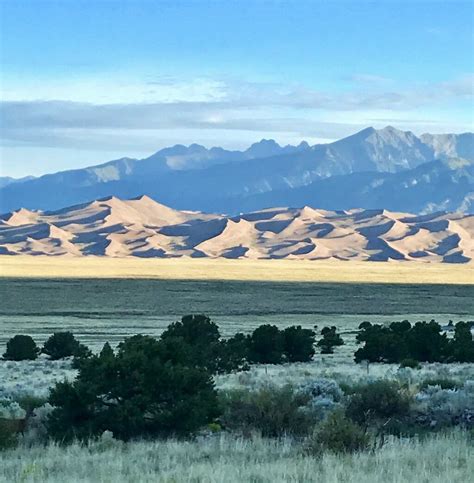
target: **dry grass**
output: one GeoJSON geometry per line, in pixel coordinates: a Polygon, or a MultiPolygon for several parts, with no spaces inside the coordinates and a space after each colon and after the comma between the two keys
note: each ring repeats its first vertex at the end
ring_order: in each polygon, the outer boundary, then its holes
{"type": "Polygon", "coordinates": [[[413,262],[362,262],[350,261],[262,260],[192,259],[188,258],[168,259],[109,258],[101,257],[64,257],[0,256],[0,276],[6,277],[97,278],[143,278],[187,280],[216,280],[330,282],[405,283],[468,284],[474,284],[474,263],[459,265],[413,262]]]}
{"type": "Polygon", "coordinates": [[[448,434],[433,435],[423,440],[401,440],[391,439],[378,451],[345,456],[326,454],[319,458],[304,453],[300,444],[290,440],[269,440],[258,438],[243,440],[231,435],[224,435],[197,441],[176,441],[136,442],[123,445],[112,441],[100,441],[89,446],[73,445],[66,448],[51,444],[45,447],[38,446],[31,448],[21,447],[17,449],[0,453],[0,483],[24,482],[36,483],[93,482],[229,483],[240,482],[269,483],[292,482],[358,483],[404,483],[408,482],[453,483],[463,483],[471,480],[473,469],[473,448],[466,433],[453,432],[448,434]]]}

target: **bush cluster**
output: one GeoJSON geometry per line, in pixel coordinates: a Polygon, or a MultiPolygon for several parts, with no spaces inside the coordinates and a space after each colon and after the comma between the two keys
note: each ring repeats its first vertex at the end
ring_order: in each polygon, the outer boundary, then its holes
{"type": "Polygon", "coordinates": [[[303,396],[307,402],[306,406],[316,420],[319,421],[323,420],[328,414],[342,408],[342,404],[344,399],[344,394],[341,388],[337,382],[331,379],[323,378],[317,378],[319,379],[310,380],[301,385],[298,389],[299,394],[303,396]]]}
{"type": "Polygon", "coordinates": [[[366,360],[372,362],[398,363],[410,361],[411,366],[416,362],[474,362],[474,342],[469,323],[461,322],[456,324],[453,338],[449,339],[446,334],[442,333],[441,326],[433,320],[429,322],[418,322],[413,325],[406,321],[392,323],[388,326],[363,322],[359,327],[360,331],[357,337],[357,342],[365,344],[355,352],[355,362],[366,360]]]}
{"type": "MultiPolygon", "coordinates": [[[[406,427],[439,428],[456,425],[472,428],[474,424],[474,383],[468,381],[464,385],[445,379],[423,381],[416,393],[394,382],[378,380],[342,389],[334,380],[322,378],[308,381],[298,387],[267,385],[256,390],[216,391],[213,378],[215,374],[246,368],[251,363],[278,363],[310,360],[314,354],[314,331],[295,326],[281,330],[272,325],[262,325],[248,335],[239,333],[228,339],[222,339],[217,325],[204,315],[189,315],[167,327],[159,339],[142,335],[129,337],[114,350],[107,342],[99,354],[93,354],[69,333],[56,333],[47,340],[42,351],[52,359],[74,356],[78,375],[74,381],[57,383],[47,401],[31,398],[0,400],[0,450],[16,444],[20,426],[23,440],[52,438],[60,442],[113,437],[125,441],[135,438],[178,437],[188,435],[206,427],[213,431],[236,431],[246,436],[258,433],[266,437],[290,436],[305,439],[308,451],[354,452],[364,450],[374,438],[386,432],[401,435],[406,427]],[[28,414],[34,414],[36,419],[28,423],[28,414]]],[[[434,322],[411,325],[407,321],[385,327],[363,323],[358,341],[366,343],[363,350],[382,362],[400,358],[407,367],[415,365],[412,361],[459,357],[465,359],[470,349],[465,325],[457,323],[452,341],[439,333],[434,322]],[[377,350],[384,356],[377,355],[375,343],[382,335],[388,336],[377,350]],[[428,345],[418,339],[424,337],[430,341],[428,345]]],[[[17,336],[9,341],[6,354],[11,358],[39,352],[35,343],[17,336]]],[[[335,328],[323,328],[321,348],[341,344],[335,328]]]]}
{"type": "Polygon", "coordinates": [[[352,453],[365,450],[369,447],[370,437],[361,427],[352,421],[345,415],[343,411],[333,411],[327,419],[317,426],[312,436],[308,439],[307,446],[308,451],[312,454],[319,454],[324,451],[336,453],[352,453]]]}
{"type": "MultiPolygon", "coordinates": [[[[212,378],[214,374],[245,368],[247,364],[256,362],[279,363],[288,360],[294,361],[310,359],[314,353],[314,332],[297,326],[280,331],[276,326],[261,325],[249,335],[238,334],[227,340],[221,338],[217,325],[204,315],[189,315],[168,326],[158,340],[148,336],[133,336],[120,344],[116,353],[106,343],[98,356],[84,350],[80,356],[75,348],[79,373],[75,382],[58,383],[52,391],[48,402],[55,407],[48,422],[48,431],[56,440],[65,441],[95,437],[109,430],[118,438],[125,440],[139,436],[180,435],[191,433],[211,422],[220,413],[212,378]]],[[[309,416],[306,412],[292,414],[294,402],[287,392],[274,400],[263,392],[247,401],[240,401],[237,405],[242,413],[241,422],[243,426],[252,420],[252,407],[261,405],[257,412],[261,418],[260,428],[265,435],[288,429],[292,434],[301,431],[309,416]],[[269,422],[274,420],[273,430],[269,422]]],[[[229,401],[228,413],[233,406],[229,401]]],[[[227,422],[237,418],[227,417],[227,422]]]]}
{"type": "Polygon", "coordinates": [[[350,419],[357,423],[362,425],[384,423],[393,418],[401,419],[407,416],[410,408],[410,397],[401,390],[395,382],[381,380],[377,380],[356,388],[350,397],[346,409],[346,413],[350,419]]]}
{"type": "Polygon", "coordinates": [[[16,335],[7,342],[7,346],[6,351],[3,355],[3,359],[8,360],[19,361],[24,360],[32,360],[36,359],[40,351],[32,337],[25,335],[16,335]]]}
{"type": "Polygon", "coordinates": [[[48,338],[42,349],[39,349],[31,336],[27,335],[16,335],[8,341],[6,351],[3,355],[3,359],[16,361],[29,360],[35,360],[41,352],[49,356],[51,360],[56,360],[72,356],[77,357],[83,357],[91,353],[89,349],[85,346],[77,341],[71,332],[56,332],[48,338]]]}
{"type": "Polygon", "coordinates": [[[321,330],[322,339],[319,340],[317,344],[321,349],[321,354],[332,354],[334,351],[334,347],[344,345],[344,342],[341,336],[337,334],[337,330],[335,326],[325,327],[321,330]]]}
{"type": "MultiPolygon", "coordinates": [[[[236,370],[246,370],[251,363],[279,364],[286,362],[306,362],[311,360],[314,355],[315,331],[297,326],[291,326],[281,330],[274,325],[264,324],[258,327],[250,334],[238,333],[228,339],[222,339],[218,326],[205,315],[186,315],[179,321],[169,325],[160,338],[168,349],[170,357],[176,357],[181,361],[186,360],[187,364],[202,367],[213,373],[224,373],[236,370]]],[[[89,358],[92,354],[86,346],[78,342],[71,332],[56,332],[46,341],[42,349],[39,349],[33,339],[26,335],[16,335],[8,341],[6,351],[2,357],[6,360],[35,360],[40,353],[48,355],[52,361],[68,357],[74,357],[74,367],[79,368],[81,360],[89,358]]]]}
{"type": "Polygon", "coordinates": [[[25,444],[44,443],[48,437],[60,442],[94,439],[103,444],[136,438],[150,438],[187,435],[206,428],[206,432],[232,431],[248,438],[255,434],[273,438],[287,436],[304,440],[304,447],[312,454],[328,451],[338,453],[353,453],[385,442],[384,434],[405,435],[456,426],[474,428],[474,381],[453,387],[452,381],[430,379],[420,384],[417,393],[385,380],[376,380],[342,389],[333,379],[309,380],[299,387],[268,385],[250,390],[215,391],[209,371],[201,366],[189,367],[170,357],[169,349],[164,341],[141,335],[127,339],[115,352],[107,343],[100,354],[84,359],[75,382],[57,384],[48,401],[24,399],[20,405],[11,400],[4,400],[0,413],[0,449],[8,449],[20,440],[25,444]],[[25,411],[35,415],[24,424],[25,411]],[[443,389],[440,384],[451,387],[443,389]]]}
{"type": "Polygon", "coordinates": [[[49,401],[54,408],[48,420],[48,431],[53,438],[59,441],[83,440],[98,436],[108,429],[119,439],[127,440],[138,437],[151,437],[188,434],[210,422],[218,415],[217,396],[210,372],[198,365],[188,365],[187,355],[180,361],[180,354],[171,352],[168,341],[158,340],[148,336],[137,335],[120,344],[116,354],[107,343],[99,354],[90,356],[82,361],[77,378],[73,383],[61,382],[52,389],[49,401]]]}
{"type": "MultiPolygon", "coordinates": [[[[255,329],[246,339],[248,350],[248,359],[250,363],[275,364],[279,364],[285,362],[306,362],[311,360],[315,353],[314,349],[315,335],[314,331],[310,329],[304,329],[300,326],[293,326],[280,330],[275,325],[265,324],[255,329]]],[[[233,337],[242,337],[241,333],[233,337]]]]}
{"type": "Polygon", "coordinates": [[[474,428],[474,381],[466,381],[462,387],[458,385],[454,386],[450,383],[444,380],[438,381],[430,381],[422,385],[420,392],[416,394],[411,415],[412,423],[433,429],[435,429],[457,425],[472,429],[474,428]]]}
{"type": "Polygon", "coordinates": [[[280,437],[285,435],[300,436],[308,434],[314,425],[314,420],[310,412],[305,410],[305,406],[308,401],[307,397],[294,391],[291,386],[278,387],[269,386],[253,391],[237,390],[221,393],[221,405],[223,412],[221,419],[224,428],[234,431],[238,431],[247,436],[257,432],[264,437],[280,437]]]}

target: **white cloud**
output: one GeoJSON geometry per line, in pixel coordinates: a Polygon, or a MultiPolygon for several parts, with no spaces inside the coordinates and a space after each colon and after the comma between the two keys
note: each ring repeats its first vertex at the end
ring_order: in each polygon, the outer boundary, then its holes
{"type": "Polygon", "coordinates": [[[472,129],[472,117],[464,106],[473,100],[473,75],[466,75],[459,78],[437,83],[416,85],[400,88],[389,82],[390,89],[375,76],[362,76],[363,82],[374,82],[380,84],[377,88],[357,88],[335,91],[324,91],[301,85],[200,78],[187,81],[166,77],[150,77],[138,82],[96,80],[87,82],[72,81],[63,85],[40,84],[39,88],[30,90],[25,87],[7,90],[0,108],[0,125],[4,146],[36,146],[79,149],[115,150],[122,146],[125,154],[131,149],[154,150],[166,139],[174,139],[178,142],[202,142],[207,139],[215,139],[221,146],[227,140],[247,139],[253,141],[261,137],[274,137],[295,140],[320,138],[336,139],[371,125],[381,127],[386,124],[394,124],[416,132],[458,132],[472,129]]]}

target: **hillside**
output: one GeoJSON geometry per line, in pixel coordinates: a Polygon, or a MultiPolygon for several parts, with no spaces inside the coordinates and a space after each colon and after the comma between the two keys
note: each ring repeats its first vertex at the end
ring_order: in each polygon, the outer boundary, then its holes
{"type": "Polygon", "coordinates": [[[0,184],[0,212],[9,212],[21,208],[50,210],[105,197],[133,198],[144,194],[176,209],[210,211],[234,214],[249,210],[259,210],[266,207],[292,205],[297,198],[300,205],[324,206],[333,209],[349,209],[354,206],[365,208],[387,207],[394,210],[427,213],[441,210],[469,212],[474,190],[474,137],[473,133],[438,135],[425,134],[419,137],[410,132],[387,127],[382,129],[367,128],[353,135],[329,144],[310,146],[304,142],[296,146],[280,146],[273,140],[263,140],[242,151],[229,151],[219,147],[209,149],[196,144],[162,149],[148,158],[139,160],[124,158],[95,166],[45,175],[34,179],[0,184]]]}

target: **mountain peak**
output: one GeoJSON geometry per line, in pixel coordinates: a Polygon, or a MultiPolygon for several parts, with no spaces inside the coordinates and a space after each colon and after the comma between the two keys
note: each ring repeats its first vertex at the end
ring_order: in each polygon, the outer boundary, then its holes
{"type": "Polygon", "coordinates": [[[379,131],[386,132],[398,133],[402,133],[405,131],[402,131],[390,125],[388,125],[386,126],[379,131]]]}
{"type": "MultiPolygon", "coordinates": [[[[332,143],[316,145],[309,149],[306,142],[296,145],[279,145],[274,139],[263,139],[242,151],[219,148],[208,149],[197,144],[179,145],[165,149],[148,158],[139,160],[117,160],[101,165],[46,175],[31,181],[12,183],[0,188],[0,212],[10,212],[20,207],[48,210],[57,210],[66,205],[79,205],[87,202],[91,197],[102,198],[101,210],[105,211],[106,205],[120,208],[120,201],[102,196],[113,195],[123,198],[130,198],[144,193],[176,208],[237,213],[248,207],[252,209],[264,206],[287,206],[296,191],[327,179],[328,190],[323,197],[326,207],[347,208],[348,185],[369,183],[353,204],[367,206],[378,206],[377,197],[381,196],[389,208],[417,211],[431,210],[430,206],[444,206],[449,209],[464,206],[462,199],[473,191],[474,175],[474,134],[425,135],[421,139],[409,131],[401,131],[390,125],[381,129],[367,128],[353,135],[332,143]],[[399,185],[400,177],[389,181],[385,174],[403,172],[404,184],[399,185]],[[396,192],[388,189],[389,183],[398,187],[396,192]],[[429,189],[430,183],[436,183],[437,189],[429,189]],[[422,172],[430,173],[422,179],[422,172]]],[[[298,206],[314,201],[314,195],[305,192],[306,198],[298,199],[298,206]]],[[[132,203],[138,210],[152,205],[149,201],[132,203]]]]}
{"type": "Polygon", "coordinates": [[[366,137],[378,131],[374,128],[375,127],[370,126],[366,128],[365,128],[351,136],[348,137],[366,137]]]}
{"type": "Polygon", "coordinates": [[[280,153],[282,148],[275,140],[271,139],[263,139],[258,142],[251,145],[245,152],[247,156],[251,158],[266,157],[272,156],[280,153]]]}
{"type": "Polygon", "coordinates": [[[271,139],[266,139],[264,138],[259,141],[252,144],[247,150],[248,151],[256,148],[263,147],[280,148],[280,146],[275,140],[271,139]]]}

